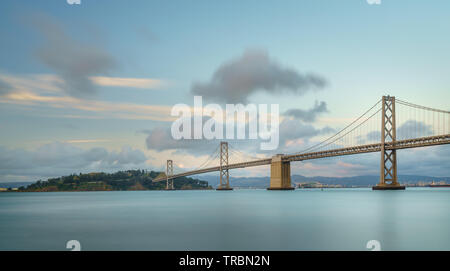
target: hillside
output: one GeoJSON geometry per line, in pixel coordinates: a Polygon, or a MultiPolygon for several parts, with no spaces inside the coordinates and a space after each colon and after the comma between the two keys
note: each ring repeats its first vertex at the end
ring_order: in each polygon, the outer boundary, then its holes
{"type": "MultiPolygon", "coordinates": [[[[121,171],[114,173],[103,173],[73,174],[68,176],[64,176],[56,178],[52,178],[45,181],[40,180],[27,186],[23,186],[19,188],[19,191],[26,192],[41,192],[64,191],[118,191],[141,190],[160,190],[165,189],[166,183],[165,181],[159,182],[152,182],[152,179],[159,175],[160,172],[137,170],[130,170],[126,171],[121,171]]],[[[174,188],[182,190],[197,189],[211,189],[207,181],[199,181],[201,180],[185,177],[176,178],[174,182],[174,188]]]]}

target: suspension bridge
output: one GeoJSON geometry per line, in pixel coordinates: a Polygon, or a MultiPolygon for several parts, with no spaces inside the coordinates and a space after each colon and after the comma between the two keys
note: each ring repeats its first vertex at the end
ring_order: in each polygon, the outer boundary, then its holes
{"type": "Polygon", "coordinates": [[[161,174],[152,181],[157,182],[166,180],[166,190],[174,189],[174,178],[218,171],[220,175],[220,183],[217,190],[232,190],[229,178],[229,170],[234,169],[270,165],[270,183],[269,190],[288,190],[295,189],[291,186],[290,163],[300,161],[366,153],[380,152],[380,182],[372,189],[377,190],[389,190],[406,189],[398,182],[397,171],[397,150],[447,144],[450,144],[450,111],[441,110],[423,106],[398,99],[392,96],[383,96],[378,102],[356,119],[333,135],[301,151],[290,154],[280,154],[267,158],[252,157],[231,146],[226,142],[221,142],[214,152],[196,169],[173,174],[173,160],[167,160],[166,172],[161,174]]]}

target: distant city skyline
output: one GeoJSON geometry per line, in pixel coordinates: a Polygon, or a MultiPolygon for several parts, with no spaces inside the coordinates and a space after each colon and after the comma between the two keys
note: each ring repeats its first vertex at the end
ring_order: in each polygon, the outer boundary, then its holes
{"type": "MultiPolygon", "coordinates": [[[[169,115],[172,106],[179,103],[193,104],[193,95],[200,95],[210,102],[222,104],[228,103],[280,104],[280,148],[272,153],[256,153],[252,147],[260,145],[260,141],[246,141],[243,148],[249,155],[270,155],[274,153],[300,151],[346,125],[384,95],[392,95],[411,102],[445,110],[450,110],[450,51],[449,18],[450,2],[444,0],[428,1],[359,0],[345,1],[210,1],[202,0],[193,2],[177,1],[83,1],[78,5],[71,5],[64,1],[21,1],[5,0],[0,5],[0,156],[0,182],[31,181],[75,173],[136,169],[163,170],[167,159],[173,159],[177,166],[187,169],[195,167],[207,157],[206,152],[217,147],[217,141],[197,143],[174,142],[165,136],[174,118],[169,115]]],[[[379,173],[379,153],[292,163],[292,173],[307,176],[337,176],[374,175],[379,173]]],[[[439,146],[398,151],[399,174],[450,176],[450,146],[439,146]]],[[[233,176],[268,176],[269,168],[263,167],[231,171],[233,176]]]]}

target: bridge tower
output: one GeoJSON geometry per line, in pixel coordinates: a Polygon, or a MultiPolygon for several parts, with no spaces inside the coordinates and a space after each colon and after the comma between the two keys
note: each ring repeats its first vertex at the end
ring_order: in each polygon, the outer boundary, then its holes
{"type": "Polygon", "coordinates": [[[295,188],[291,186],[290,166],[290,162],[282,161],[282,154],[277,155],[272,157],[271,165],[271,169],[270,186],[267,190],[294,190],[295,188]]]}
{"type": "Polygon", "coordinates": [[[228,158],[228,143],[226,142],[221,142],[220,145],[220,171],[219,169],[220,175],[220,182],[219,186],[216,190],[232,190],[234,189],[230,187],[229,183],[229,179],[228,158]]]}
{"type": "Polygon", "coordinates": [[[169,179],[169,177],[173,175],[173,161],[171,160],[167,160],[166,169],[166,190],[174,190],[174,183],[173,185],[174,180],[173,179],[169,179]]]}
{"type": "Polygon", "coordinates": [[[386,149],[386,142],[392,142],[395,147],[396,135],[395,103],[395,97],[387,96],[382,97],[381,138],[381,153],[380,176],[380,183],[373,187],[373,190],[404,190],[406,187],[400,185],[397,180],[397,168],[396,149],[386,149]]]}

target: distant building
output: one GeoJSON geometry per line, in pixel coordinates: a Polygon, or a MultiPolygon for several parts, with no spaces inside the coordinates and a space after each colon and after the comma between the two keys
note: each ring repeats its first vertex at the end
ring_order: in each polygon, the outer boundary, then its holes
{"type": "Polygon", "coordinates": [[[20,189],[16,188],[0,188],[0,192],[14,191],[18,191],[20,189]]]}
{"type": "Polygon", "coordinates": [[[319,182],[310,182],[306,183],[301,183],[297,184],[297,187],[300,188],[342,188],[343,186],[339,184],[332,185],[330,184],[323,184],[319,182]]]}

